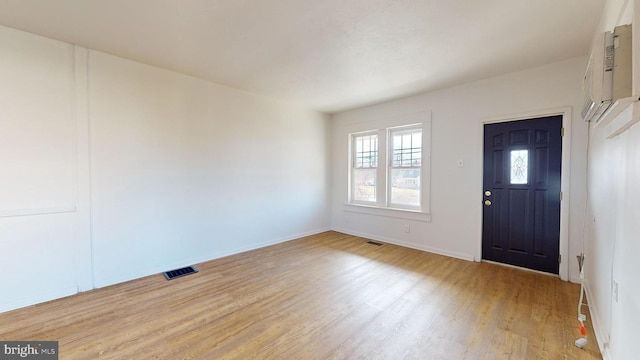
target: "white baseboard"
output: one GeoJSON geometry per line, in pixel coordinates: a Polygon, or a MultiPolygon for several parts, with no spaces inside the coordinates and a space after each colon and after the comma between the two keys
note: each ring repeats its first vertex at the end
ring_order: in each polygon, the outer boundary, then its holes
{"type": "Polygon", "coordinates": [[[585,294],[589,308],[590,319],[594,330],[595,336],[599,349],[604,360],[612,360],[611,355],[609,351],[609,342],[608,337],[605,333],[603,329],[599,310],[591,299],[591,292],[587,282],[585,282],[585,294]]]}
{"type": "Polygon", "coordinates": [[[76,287],[71,287],[69,288],[59,289],[55,291],[49,292],[36,296],[18,299],[13,300],[5,303],[0,303],[0,313],[6,312],[49,301],[77,294],[79,289],[76,287]]]}
{"type": "Polygon", "coordinates": [[[331,230],[328,228],[322,228],[279,238],[273,239],[258,243],[255,243],[248,246],[243,246],[224,251],[206,254],[181,261],[179,263],[163,264],[159,267],[148,270],[143,273],[129,274],[115,278],[107,279],[99,283],[95,283],[95,288],[101,288],[161,273],[171,270],[205,262],[233,255],[261,248],[293,240],[300,238],[325,232],[331,230]]]}
{"type": "Polygon", "coordinates": [[[577,284],[581,284],[582,283],[582,279],[578,276],[573,276],[569,278],[569,282],[577,284]]]}
{"type": "Polygon", "coordinates": [[[460,253],[451,251],[444,249],[409,243],[401,240],[369,234],[365,233],[337,227],[333,227],[332,230],[350,235],[386,242],[396,245],[414,249],[436,254],[460,259],[468,261],[475,261],[475,257],[471,254],[460,253]]]}

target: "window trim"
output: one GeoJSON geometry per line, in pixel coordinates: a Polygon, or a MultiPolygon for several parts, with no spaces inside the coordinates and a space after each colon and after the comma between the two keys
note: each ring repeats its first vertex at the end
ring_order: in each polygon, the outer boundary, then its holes
{"type": "Polygon", "coordinates": [[[393,218],[426,222],[431,222],[431,214],[421,211],[398,208],[389,208],[374,206],[350,203],[343,203],[343,210],[346,212],[356,213],[379,216],[393,218]]]}
{"type": "Polygon", "coordinates": [[[392,137],[395,132],[409,131],[419,129],[421,133],[421,147],[424,142],[424,135],[423,124],[409,124],[411,125],[406,125],[388,128],[386,130],[388,142],[387,147],[387,163],[386,165],[387,169],[386,173],[387,177],[386,202],[386,207],[392,209],[396,209],[420,211],[424,200],[422,196],[423,188],[422,173],[423,175],[422,164],[422,155],[424,155],[422,148],[421,149],[421,165],[418,167],[413,166],[409,167],[393,166],[393,142],[392,137]],[[392,195],[391,191],[392,189],[392,184],[391,180],[392,176],[392,171],[395,169],[409,170],[412,169],[419,169],[420,173],[420,205],[418,206],[392,203],[391,199],[392,195]]]}
{"type": "Polygon", "coordinates": [[[431,111],[423,111],[422,112],[397,116],[392,119],[373,121],[350,125],[347,130],[348,144],[348,158],[347,189],[346,200],[344,204],[344,211],[387,217],[429,222],[431,218],[430,211],[430,196],[431,174],[430,162],[431,140],[431,111]],[[412,207],[390,206],[390,193],[391,153],[389,137],[391,131],[410,127],[421,127],[422,133],[421,176],[420,175],[421,204],[420,208],[412,207]],[[383,194],[377,189],[376,202],[352,201],[353,185],[352,181],[353,171],[354,136],[363,135],[368,133],[378,133],[378,169],[376,182],[377,188],[384,190],[383,194]],[[385,180],[382,185],[380,179],[385,180]]]}
{"type": "Polygon", "coordinates": [[[377,206],[380,202],[380,198],[378,189],[379,179],[381,179],[380,173],[381,163],[384,164],[384,160],[381,156],[381,141],[387,141],[382,139],[378,130],[369,130],[366,131],[349,134],[349,176],[349,201],[350,203],[368,206],[377,206]],[[376,175],[376,201],[354,200],[354,186],[353,181],[354,171],[356,168],[353,163],[357,149],[355,149],[354,144],[356,137],[370,136],[371,135],[377,135],[377,156],[376,167],[371,167],[366,169],[375,169],[376,175]]]}

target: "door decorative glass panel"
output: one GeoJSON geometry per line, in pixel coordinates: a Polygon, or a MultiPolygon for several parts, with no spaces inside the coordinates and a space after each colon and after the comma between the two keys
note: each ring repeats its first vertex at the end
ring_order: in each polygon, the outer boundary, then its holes
{"type": "Polygon", "coordinates": [[[511,159],[510,184],[528,184],[528,150],[511,150],[511,159]]]}

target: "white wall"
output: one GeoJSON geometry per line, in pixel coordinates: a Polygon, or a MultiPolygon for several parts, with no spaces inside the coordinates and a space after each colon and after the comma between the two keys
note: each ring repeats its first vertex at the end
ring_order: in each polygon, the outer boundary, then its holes
{"type": "Polygon", "coordinates": [[[325,115],[301,109],[190,77],[97,52],[89,53],[89,87],[91,131],[92,219],[96,286],[102,286],[322,231],[328,229],[328,120],[325,115]]]}
{"type": "Polygon", "coordinates": [[[579,276],[574,258],[581,250],[582,221],[585,199],[586,135],[587,125],[579,118],[580,86],[587,58],[577,58],[542,67],[476,82],[440,91],[427,93],[333,115],[333,154],[332,227],[337,230],[467,259],[479,260],[481,241],[482,203],[482,122],[488,119],[518,117],[522,114],[536,114],[551,109],[572,108],[571,147],[563,150],[571,152],[570,173],[576,175],[566,179],[570,181],[570,194],[565,194],[565,201],[569,201],[569,252],[564,261],[569,261],[569,279],[577,281],[579,276]],[[381,119],[392,119],[404,114],[409,114],[428,110],[432,113],[431,175],[431,222],[426,222],[345,212],[343,204],[347,201],[348,173],[348,130],[353,124],[370,122],[381,119]],[[464,167],[458,167],[458,159],[464,160],[464,167]],[[405,225],[410,225],[410,233],[404,233],[405,225]]]}
{"type": "MultiPolygon", "coordinates": [[[[640,233],[640,191],[638,187],[640,180],[640,128],[638,123],[616,137],[608,138],[607,126],[603,125],[607,119],[597,124],[591,124],[589,159],[589,204],[587,227],[585,239],[585,283],[588,293],[589,307],[599,345],[605,359],[634,359],[638,357],[635,345],[636,325],[640,320],[640,289],[637,284],[640,265],[636,257],[640,252],[638,237],[640,233]],[[615,291],[616,283],[618,295],[616,300],[615,291]]],[[[639,17],[640,1],[608,0],[597,32],[612,30],[615,26],[631,23],[639,17]]],[[[638,60],[636,55],[640,46],[640,39],[634,36],[634,91],[638,91],[638,60]]],[[[637,34],[637,25],[633,32],[637,34]]]]}
{"type": "Polygon", "coordinates": [[[75,181],[75,167],[76,161],[73,101],[74,97],[74,57],[71,45],[0,27],[0,265],[0,311],[75,293],[78,289],[75,227],[77,223],[75,181]]]}
{"type": "Polygon", "coordinates": [[[590,148],[589,194],[590,198],[589,217],[585,249],[586,256],[585,269],[585,279],[588,290],[590,309],[599,343],[605,359],[633,359],[637,357],[637,350],[634,343],[635,325],[640,319],[640,290],[638,286],[638,274],[640,274],[640,264],[636,258],[640,252],[640,242],[638,241],[640,212],[640,190],[637,185],[640,181],[640,127],[636,124],[623,134],[611,139],[606,139],[604,129],[600,127],[593,127],[590,148]],[[618,286],[618,299],[615,298],[615,282],[618,286]]]}
{"type": "Polygon", "coordinates": [[[617,214],[618,186],[619,180],[624,174],[620,141],[620,137],[607,142],[603,131],[593,131],[590,141],[589,171],[588,175],[589,185],[589,207],[587,229],[585,236],[585,282],[588,289],[588,297],[591,313],[596,331],[600,332],[599,340],[601,347],[609,341],[611,325],[611,310],[613,245],[617,235],[617,214]]]}
{"type": "MultiPolygon", "coordinates": [[[[636,125],[620,138],[621,167],[623,171],[619,179],[617,214],[618,218],[616,222],[618,226],[614,239],[609,236],[597,239],[604,242],[614,241],[613,248],[613,267],[612,278],[618,285],[618,297],[612,301],[610,350],[612,359],[632,359],[637,358],[638,352],[635,342],[637,338],[637,325],[640,321],[640,289],[638,277],[640,273],[640,262],[638,258],[640,251],[640,191],[639,185],[640,181],[640,125],[636,125]]],[[[600,205],[594,202],[594,207],[600,205]]]]}
{"type": "Polygon", "coordinates": [[[326,230],[329,226],[329,117],[274,100],[49,39],[0,26],[0,250],[0,312],[218,257],[326,230]]]}

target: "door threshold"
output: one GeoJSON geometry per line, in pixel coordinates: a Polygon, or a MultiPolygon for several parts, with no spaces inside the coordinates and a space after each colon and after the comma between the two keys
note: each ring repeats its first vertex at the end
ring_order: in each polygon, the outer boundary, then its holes
{"type": "Polygon", "coordinates": [[[481,262],[497,265],[511,268],[526,271],[548,276],[555,277],[559,278],[559,274],[550,273],[542,271],[527,268],[509,264],[483,259],[482,258],[481,262]]]}

